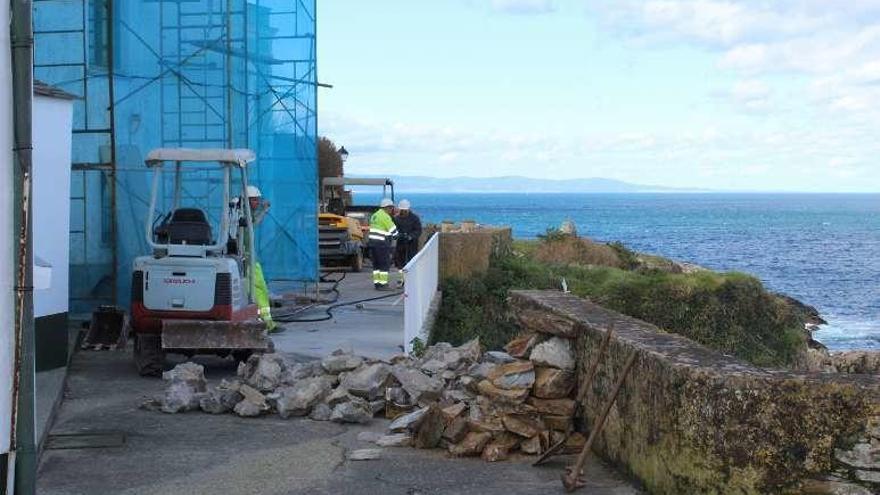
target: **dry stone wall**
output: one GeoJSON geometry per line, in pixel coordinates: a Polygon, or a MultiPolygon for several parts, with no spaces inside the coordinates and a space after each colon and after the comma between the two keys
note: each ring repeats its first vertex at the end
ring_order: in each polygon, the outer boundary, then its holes
{"type": "MultiPolygon", "coordinates": [[[[607,400],[630,352],[638,353],[636,363],[593,450],[640,479],[652,493],[667,494],[704,493],[764,493],[863,494],[880,493],[880,376],[827,373],[799,373],[761,369],[708,349],[681,336],[665,333],[652,325],[603,308],[575,296],[549,291],[518,291],[511,294],[511,305],[525,333],[517,341],[524,347],[533,347],[532,362],[538,349],[561,338],[571,339],[577,361],[573,370],[582,384],[590,363],[594,359],[606,330],[613,325],[616,333],[583,404],[582,428],[590,425],[607,400]]],[[[566,363],[554,363],[557,369],[566,369],[566,363]]]]}

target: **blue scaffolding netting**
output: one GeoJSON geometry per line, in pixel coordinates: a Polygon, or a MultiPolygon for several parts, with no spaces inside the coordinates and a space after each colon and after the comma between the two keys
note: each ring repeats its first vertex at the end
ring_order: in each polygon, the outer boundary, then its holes
{"type": "MultiPolygon", "coordinates": [[[[75,102],[71,202],[71,312],[89,312],[98,303],[128,304],[132,258],[148,253],[144,231],[151,185],[143,160],[150,150],[161,147],[250,148],[258,155],[248,180],[259,187],[272,208],[257,230],[258,254],[268,280],[313,283],[317,277],[317,97],[315,0],[34,0],[35,78],[81,97],[75,102]]],[[[195,168],[184,177],[183,196],[188,204],[204,208],[218,225],[221,209],[218,199],[219,174],[195,168]]],[[[160,209],[170,196],[161,194],[160,209]]]]}

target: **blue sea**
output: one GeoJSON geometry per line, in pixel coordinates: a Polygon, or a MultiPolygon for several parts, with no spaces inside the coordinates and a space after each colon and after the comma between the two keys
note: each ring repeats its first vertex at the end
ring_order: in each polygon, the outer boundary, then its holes
{"type": "Polygon", "coordinates": [[[512,226],[516,238],[531,238],[568,219],[575,221],[580,234],[602,241],[619,241],[636,250],[691,262],[716,270],[747,272],[759,277],[770,289],[788,294],[818,308],[829,324],[816,333],[815,337],[833,350],[880,348],[880,194],[484,194],[413,194],[406,196],[425,222],[472,219],[479,223],[512,226]]]}

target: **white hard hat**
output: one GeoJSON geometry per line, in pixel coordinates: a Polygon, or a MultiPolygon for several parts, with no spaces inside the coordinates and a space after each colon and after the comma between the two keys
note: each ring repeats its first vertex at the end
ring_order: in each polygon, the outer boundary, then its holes
{"type": "Polygon", "coordinates": [[[261,198],[262,196],[260,189],[257,187],[252,185],[248,185],[247,188],[247,194],[248,198],[261,198]]]}
{"type": "Polygon", "coordinates": [[[410,200],[404,199],[399,202],[399,209],[404,210],[410,210],[411,206],[410,200]]]}
{"type": "Polygon", "coordinates": [[[388,198],[383,198],[380,203],[380,208],[384,208],[386,207],[393,206],[394,204],[392,200],[388,198]]]}

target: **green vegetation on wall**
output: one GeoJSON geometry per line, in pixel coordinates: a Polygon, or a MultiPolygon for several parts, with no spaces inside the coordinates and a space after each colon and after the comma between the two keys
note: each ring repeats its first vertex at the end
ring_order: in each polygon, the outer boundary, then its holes
{"type": "Polygon", "coordinates": [[[506,301],[510,289],[560,289],[563,277],[572,292],[613,310],[647,321],[667,331],[685,336],[709,347],[761,366],[784,366],[794,364],[805,348],[802,314],[781,298],[766,291],[760,281],[746,274],[703,271],[680,273],[640,267],[637,255],[620,244],[604,245],[581,239],[549,236],[542,241],[517,242],[513,254],[494,259],[486,275],[467,279],[450,279],[443,282],[443,303],[433,334],[433,340],[460,344],[478,335],[487,348],[498,349],[510,340],[518,330],[515,323],[509,319],[506,301]],[[589,257],[604,260],[603,264],[584,263],[579,261],[589,257]],[[606,248],[618,254],[609,259],[606,248]],[[562,254],[555,258],[548,251],[562,254]],[[586,247],[566,245],[584,243],[586,247]],[[574,260],[564,258],[573,255],[574,260]]]}

